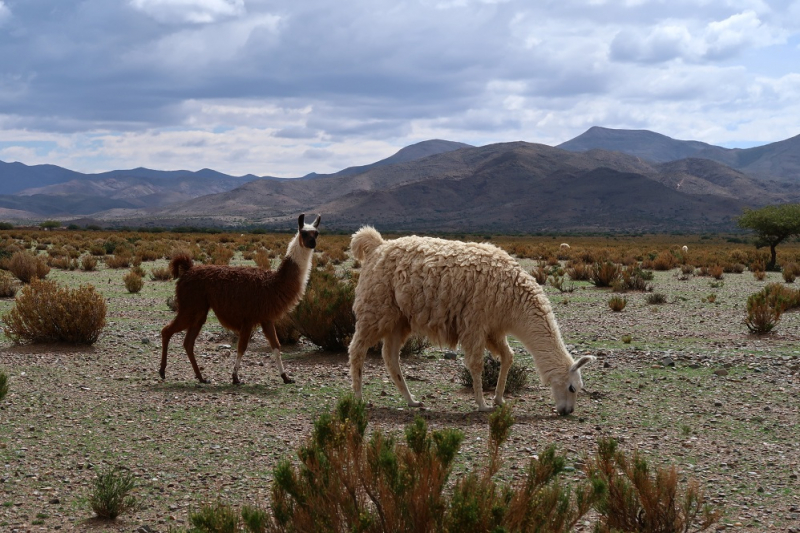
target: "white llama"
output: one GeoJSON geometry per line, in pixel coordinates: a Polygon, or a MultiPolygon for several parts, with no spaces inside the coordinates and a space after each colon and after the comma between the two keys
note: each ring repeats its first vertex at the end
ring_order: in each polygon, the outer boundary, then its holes
{"type": "Polygon", "coordinates": [[[382,355],[391,378],[410,406],[421,406],[409,392],[399,365],[399,350],[411,332],[426,335],[433,343],[450,347],[460,344],[465,354],[465,364],[472,376],[475,397],[481,412],[494,409],[486,404],[482,390],[483,353],[486,348],[501,361],[501,367],[494,398],[495,405],[501,405],[509,369],[513,360],[513,353],[506,340],[508,333],[518,338],[533,356],[537,370],[543,383],[551,386],[558,413],[564,416],[573,412],[576,396],[582,387],[580,368],[595,358],[587,355],[574,362],[564,344],[549,301],[536,281],[505,252],[490,244],[467,243],[414,236],[385,241],[373,227],[365,226],[353,235],[350,245],[353,253],[363,266],[355,294],[356,329],[349,348],[350,369],[355,396],[361,399],[363,363],[368,349],[383,340],[382,355]]]}

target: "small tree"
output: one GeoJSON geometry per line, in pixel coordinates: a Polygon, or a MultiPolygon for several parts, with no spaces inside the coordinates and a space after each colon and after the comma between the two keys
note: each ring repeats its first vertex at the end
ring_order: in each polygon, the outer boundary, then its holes
{"type": "Polygon", "coordinates": [[[55,229],[61,227],[61,222],[56,220],[47,220],[40,223],[40,227],[43,229],[48,230],[55,229]]]}
{"type": "Polygon", "coordinates": [[[800,235],[800,204],[783,204],[768,206],[754,210],[746,209],[743,215],[739,218],[738,223],[740,227],[753,230],[759,235],[756,244],[757,248],[769,246],[771,255],[770,260],[766,267],[767,270],[775,270],[776,260],[776,246],[793,235],[800,235]]]}

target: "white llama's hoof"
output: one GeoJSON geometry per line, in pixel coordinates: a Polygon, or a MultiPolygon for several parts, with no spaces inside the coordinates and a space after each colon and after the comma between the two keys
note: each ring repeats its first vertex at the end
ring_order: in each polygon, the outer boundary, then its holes
{"type": "Polygon", "coordinates": [[[491,405],[484,405],[478,407],[478,411],[481,412],[491,412],[495,410],[495,406],[491,405]]]}

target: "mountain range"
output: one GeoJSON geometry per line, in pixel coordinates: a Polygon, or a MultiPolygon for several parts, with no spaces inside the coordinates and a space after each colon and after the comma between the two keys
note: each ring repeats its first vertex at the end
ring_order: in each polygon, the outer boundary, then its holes
{"type": "Polygon", "coordinates": [[[429,140],[406,147],[389,158],[367,165],[347,168],[333,174],[310,174],[296,179],[226,175],[211,170],[166,172],[142,169],[86,175],[50,165],[26,166],[19,163],[0,163],[0,218],[14,222],[49,218],[93,220],[104,226],[249,225],[288,229],[299,212],[323,213],[323,222],[331,229],[350,230],[367,223],[386,230],[526,232],[535,231],[707,231],[732,229],[743,208],[800,200],[800,136],[750,149],[729,149],[696,141],[680,141],[648,130],[624,130],[595,127],[556,147],[523,142],[500,143],[479,147],[442,140],[429,140]]]}

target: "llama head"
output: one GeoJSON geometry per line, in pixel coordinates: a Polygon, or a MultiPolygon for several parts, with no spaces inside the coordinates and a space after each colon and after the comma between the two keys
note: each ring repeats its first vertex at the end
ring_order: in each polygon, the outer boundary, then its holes
{"type": "Polygon", "coordinates": [[[581,391],[583,384],[580,370],[582,366],[596,359],[592,356],[583,356],[569,367],[565,375],[561,376],[561,380],[557,377],[551,378],[550,384],[552,388],[552,392],[556,405],[556,409],[559,415],[568,415],[573,412],[577,395],[581,391]]]}
{"type": "Polygon", "coordinates": [[[318,236],[318,228],[321,219],[321,215],[317,215],[316,219],[310,224],[305,224],[305,215],[301,214],[298,219],[299,242],[301,246],[305,248],[314,249],[316,245],[316,240],[318,236]]]}

